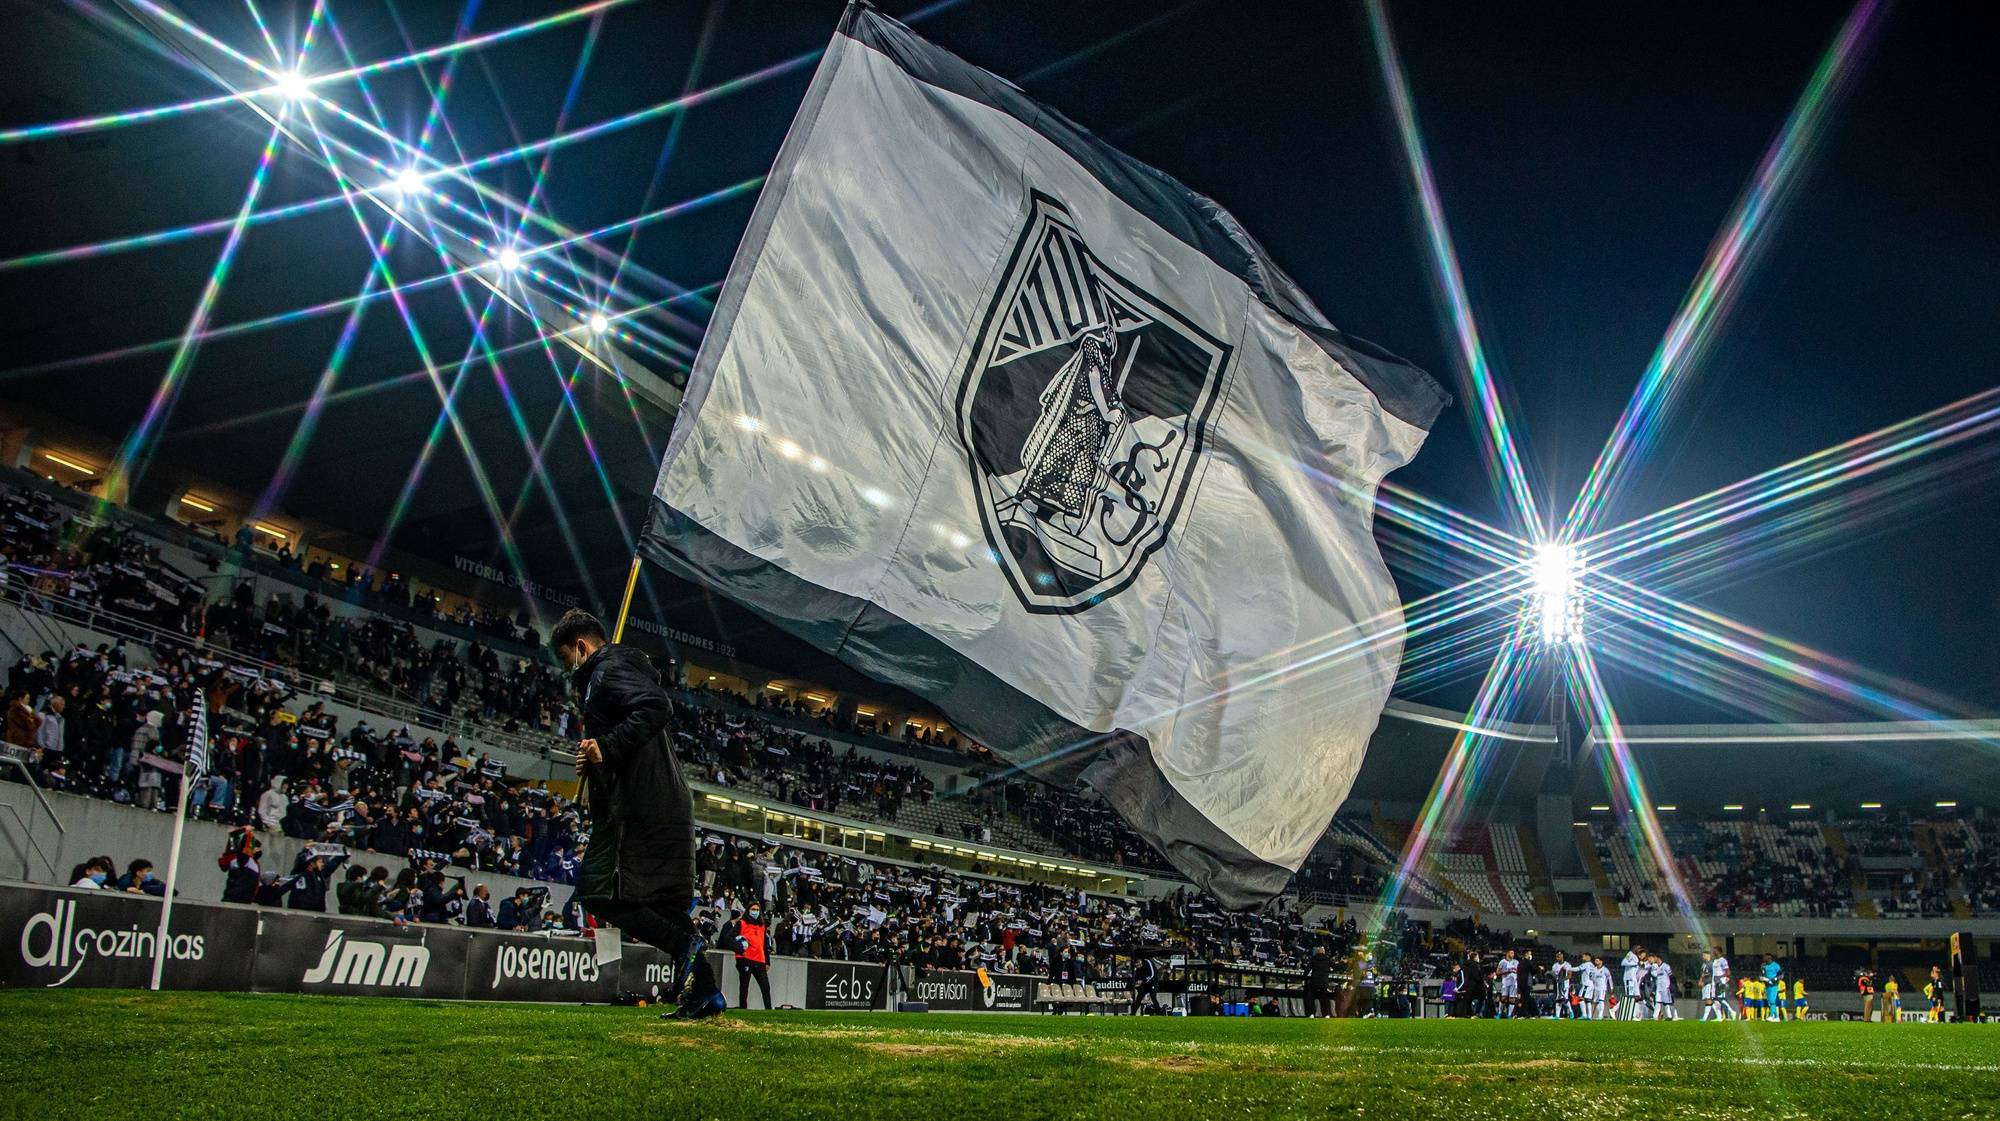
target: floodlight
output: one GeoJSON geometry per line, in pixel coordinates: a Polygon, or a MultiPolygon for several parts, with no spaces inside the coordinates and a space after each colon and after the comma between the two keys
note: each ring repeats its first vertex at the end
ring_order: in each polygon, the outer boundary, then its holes
{"type": "Polygon", "coordinates": [[[1561,542],[1545,542],[1536,548],[1532,570],[1532,609],[1538,618],[1540,637],[1545,644],[1554,645],[1582,641],[1580,585],[1584,567],[1581,555],[1569,544],[1561,542]]]}
{"type": "Polygon", "coordinates": [[[504,272],[512,272],[518,270],[522,264],[522,257],[518,250],[510,246],[501,249],[495,257],[495,261],[504,272]]]}
{"type": "Polygon", "coordinates": [[[293,70],[282,73],[278,76],[273,88],[285,101],[296,101],[310,95],[310,81],[301,70],[293,70]]]}
{"type": "Polygon", "coordinates": [[[414,167],[407,167],[398,173],[392,183],[393,190],[406,197],[421,194],[424,189],[425,180],[423,174],[414,167]]]}
{"type": "Polygon", "coordinates": [[[596,311],[591,313],[588,320],[588,327],[592,334],[601,335],[609,331],[610,323],[608,316],[603,311],[596,311]]]}

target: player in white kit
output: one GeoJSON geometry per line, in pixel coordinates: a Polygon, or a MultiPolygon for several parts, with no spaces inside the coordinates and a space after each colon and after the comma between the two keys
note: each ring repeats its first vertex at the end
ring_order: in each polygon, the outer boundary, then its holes
{"type": "Polygon", "coordinates": [[[1622,998],[1621,1019],[1632,1020],[1639,1018],[1644,960],[1640,953],[1642,947],[1632,946],[1621,961],[1622,982],[1622,998]]]}
{"type": "Polygon", "coordinates": [[[1653,1019],[1678,1020],[1673,983],[1673,970],[1672,965],[1657,954],[1651,957],[1651,976],[1654,986],[1654,1002],[1653,1019]]]}
{"type": "Polygon", "coordinates": [[[1702,1004],[1701,1021],[1705,1023],[1716,1016],[1715,1008],[1716,992],[1714,969],[1714,955],[1712,951],[1704,950],[1701,956],[1699,977],[1700,997],[1702,1004]]]}
{"type": "Polygon", "coordinates": [[[1519,1004],[1519,974],[1520,964],[1514,950],[1509,948],[1497,965],[1498,981],[1498,1019],[1514,1018],[1519,1004]]]}
{"type": "Polygon", "coordinates": [[[1719,1019],[1735,1020],[1739,1018],[1738,1010],[1731,998],[1734,980],[1730,963],[1722,951],[1722,947],[1717,945],[1714,949],[1713,969],[1715,980],[1715,995],[1719,1019]]]}
{"type": "Polygon", "coordinates": [[[1573,1018],[1574,1010],[1571,1000],[1572,992],[1572,983],[1575,969],[1567,960],[1563,951],[1558,950],[1549,968],[1549,972],[1553,982],[1556,1006],[1554,1013],[1555,1018],[1573,1018]]]}

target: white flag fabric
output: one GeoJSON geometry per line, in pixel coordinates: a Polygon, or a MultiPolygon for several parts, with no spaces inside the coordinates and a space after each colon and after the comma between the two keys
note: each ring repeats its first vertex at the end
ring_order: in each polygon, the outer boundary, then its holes
{"type": "Polygon", "coordinates": [[[821,63],[755,211],[703,341],[657,483],[643,552],[652,561],[719,591],[872,676],[918,693],[1003,757],[1047,779],[1088,783],[1169,860],[1232,907],[1259,903],[1282,890],[1348,792],[1400,661],[1400,605],[1370,530],[1376,484],[1413,455],[1448,398],[1422,370],[1339,333],[1224,210],[884,16],[851,6],[821,63]]]}
{"type": "Polygon", "coordinates": [[[209,744],[207,698],[199,686],[195,692],[195,702],[189,726],[185,769],[183,783],[193,783],[207,772],[209,744]]]}

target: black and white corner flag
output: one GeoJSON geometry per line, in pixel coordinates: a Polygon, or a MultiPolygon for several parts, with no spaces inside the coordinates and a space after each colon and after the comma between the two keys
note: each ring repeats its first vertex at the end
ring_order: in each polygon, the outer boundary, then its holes
{"type": "Polygon", "coordinates": [[[1373,492],[1384,474],[1410,460],[1448,398],[1422,370],[1338,333],[1226,211],[892,20],[851,5],[819,68],[763,192],[714,312],[656,486],[646,557],[721,592],[875,678],[919,693],[1004,758],[1054,780],[1082,778],[1177,866],[1233,907],[1277,895],[1346,796],[1399,667],[1400,604],[1371,534],[1373,492]]]}
{"type": "Polygon", "coordinates": [[[207,772],[209,763],[208,699],[201,689],[197,688],[192,716],[189,724],[183,782],[191,784],[207,772]]]}

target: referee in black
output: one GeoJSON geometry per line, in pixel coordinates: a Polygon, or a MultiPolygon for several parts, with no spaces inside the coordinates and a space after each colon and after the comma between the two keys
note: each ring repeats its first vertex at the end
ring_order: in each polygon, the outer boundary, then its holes
{"type": "Polygon", "coordinates": [[[609,642],[601,622],[588,613],[574,608],[560,617],[550,641],[582,701],[585,738],[578,744],[575,763],[580,781],[586,783],[591,832],[574,897],[591,913],[667,954],[676,967],[674,983],[679,1006],[668,1018],[699,1019],[720,1013],[726,1006],[689,914],[695,891],[694,836],[690,792],[673,757],[673,705],[648,658],[638,650],[609,642]]]}

